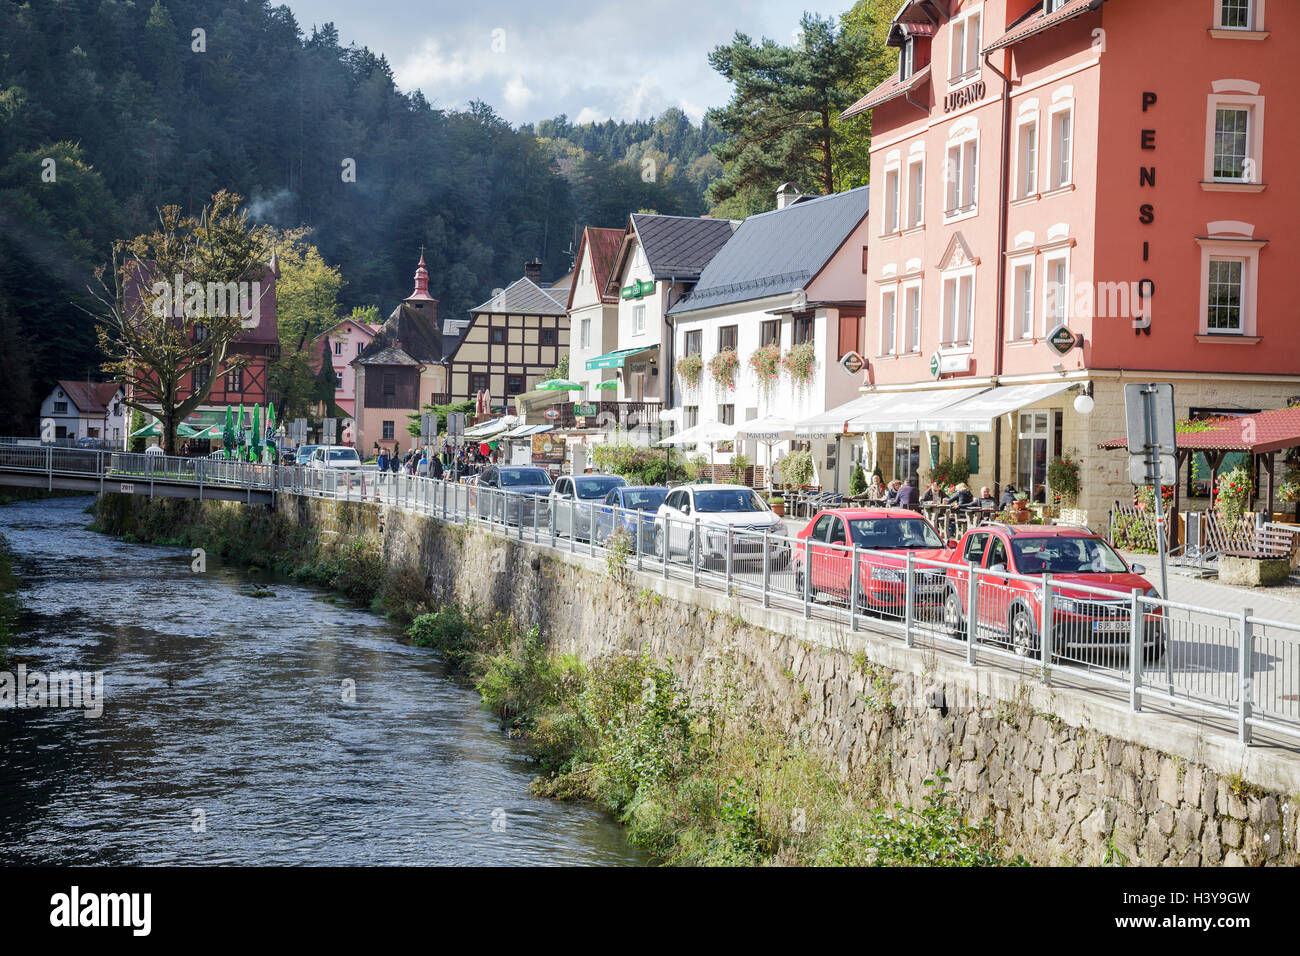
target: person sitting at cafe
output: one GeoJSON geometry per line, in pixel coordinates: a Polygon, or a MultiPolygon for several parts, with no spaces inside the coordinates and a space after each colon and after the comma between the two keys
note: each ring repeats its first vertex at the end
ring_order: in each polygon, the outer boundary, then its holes
{"type": "Polygon", "coordinates": [[[898,488],[896,494],[896,506],[902,508],[910,508],[916,506],[917,491],[910,478],[904,481],[898,488]]]}
{"type": "Polygon", "coordinates": [[[945,499],[944,503],[952,505],[963,506],[970,505],[974,500],[973,496],[968,487],[965,483],[958,483],[955,487],[953,493],[945,499]]]}
{"type": "Polygon", "coordinates": [[[980,490],[979,496],[969,507],[983,510],[994,510],[996,507],[996,502],[992,495],[990,488],[983,486],[980,490]]]}
{"type": "Polygon", "coordinates": [[[1044,504],[1046,501],[1046,496],[1045,485],[1040,484],[1035,486],[1032,499],[1035,503],[1044,504]]]}
{"type": "Polygon", "coordinates": [[[1013,506],[1018,493],[1013,484],[1008,483],[1004,489],[999,504],[1000,509],[1004,510],[1013,506]]]}
{"type": "Polygon", "coordinates": [[[885,497],[886,491],[885,487],[882,483],[879,475],[873,474],[868,487],[868,494],[874,500],[879,500],[885,497]]]}
{"type": "Polygon", "coordinates": [[[934,504],[941,503],[943,498],[942,493],[936,481],[931,481],[921,498],[921,502],[928,504],[932,503],[934,504]]]}
{"type": "Polygon", "coordinates": [[[898,490],[902,484],[896,479],[889,482],[886,487],[885,502],[887,507],[896,507],[898,502],[898,490]]]}

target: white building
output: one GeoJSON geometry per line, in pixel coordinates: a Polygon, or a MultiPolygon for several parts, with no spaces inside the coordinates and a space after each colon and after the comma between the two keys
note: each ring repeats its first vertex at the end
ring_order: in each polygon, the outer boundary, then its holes
{"type": "Polygon", "coordinates": [[[567,304],[570,321],[570,350],[569,379],[586,384],[585,399],[616,398],[617,389],[597,389],[600,382],[617,379],[617,370],[613,367],[588,369],[587,361],[617,349],[619,302],[617,289],[606,288],[624,236],[624,230],[587,227],[582,232],[567,304]]]}
{"type": "MultiPolygon", "coordinates": [[[[705,370],[694,387],[677,375],[677,395],[682,429],[703,421],[737,424],[776,414],[797,422],[857,398],[864,377],[860,368],[852,373],[839,363],[848,353],[861,353],[868,235],[868,187],[824,197],[779,197],[779,209],[747,218],[706,266],[691,293],[668,309],[675,328],[675,355],[699,355],[705,370]],[[764,385],[750,360],[764,346],[775,346],[783,357],[794,357],[811,346],[811,377],[801,383],[785,370],[764,385]],[[731,349],[740,364],[731,388],[709,373],[713,358],[731,349]]],[[[812,440],[820,484],[825,488],[847,488],[848,450],[829,435],[812,440]]],[[[767,447],[742,442],[739,447],[758,465],[769,466],[767,447]]],[[[777,458],[790,446],[784,442],[773,449],[777,458]]],[[[729,454],[717,454],[717,462],[729,460],[729,454]]]]}
{"type": "Polygon", "coordinates": [[[103,383],[68,380],[60,380],[42,403],[37,433],[58,440],[87,438],[107,440],[114,447],[124,447],[127,424],[127,410],[124,404],[125,387],[116,383],[103,383]]]}

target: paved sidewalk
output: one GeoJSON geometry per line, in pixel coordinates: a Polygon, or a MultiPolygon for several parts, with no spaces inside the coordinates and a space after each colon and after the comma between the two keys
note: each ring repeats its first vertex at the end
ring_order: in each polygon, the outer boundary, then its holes
{"type": "MultiPolygon", "coordinates": [[[[1291,583],[1286,585],[1263,589],[1256,589],[1220,584],[1213,578],[1199,578],[1185,570],[1169,565],[1169,600],[1236,614],[1244,607],[1251,607],[1254,616],[1284,622],[1292,622],[1300,627],[1300,584],[1291,583]]],[[[1159,587],[1159,559],[1157,555],[1120,552],[1130,564],[1135,562],[1145,566],[1147,579],[1159,587]]]]}

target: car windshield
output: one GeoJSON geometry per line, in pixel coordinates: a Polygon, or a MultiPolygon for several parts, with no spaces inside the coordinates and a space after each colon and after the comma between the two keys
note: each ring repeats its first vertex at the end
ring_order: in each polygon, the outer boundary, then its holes
{"type": "Polygon", "coordinates": [[[849,524],[853,541],[862,548],[875,549],[942,548],[944,543],[929,523],[921,517],[908,518],[884,518],[850,519],[849,524]]]}
{"type": "Polygon", "coordinates": [[[550,485],[550,478],[544,470],[536,468],[509,467],[500,469],[500,486],[505,487],[539,485],[550,485]]]}
{"type": "Polygon", "coordinates": [[[696,491],[694,498],[695,508],[698,512],[712,513],[745,512],[758,512],[766,510],[762,501],[751,489],[738,487],[734,489],[713,489],[696,491]]]}
{"type": "Polygon", "coordinates": [[[337,461],[359,461],[358,453],[353,449],[349,448],[336,448],[329,451],[330,460],[337,461]]]}
{"type": "Polygon", "coordinates": [[[584,500],[603,499],[612,488],[624,485],[626,480],[618,476],[586,476],[575,479],[577,497],[584,500]]]}
{"type": "Polygon", "coordinates": [[[1089,537],[1054,536],[1041,537],[1013,538],[1011,542],[1017,569],[1022,574],[1054,573],[1124,573],[1127,569],[1118,555],[1102,540],[1089,537]]]}
{"type": "Polygon", "coordinates": [[[297,449],[297,457],[300,459],[308,459],[318,446],[302,446],[297,449]]]}
{"type": "Polygon", "coordinates": [[[635,489],[622,492],[623,506],[627,508],[641,510],[657,510],[663,503],[667,495],[667,489],[635,489]]]}

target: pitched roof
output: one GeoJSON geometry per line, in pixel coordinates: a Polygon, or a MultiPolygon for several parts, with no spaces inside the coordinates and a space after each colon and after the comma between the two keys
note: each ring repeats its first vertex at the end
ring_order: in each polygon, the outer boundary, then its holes
{"type": "Polygon", "coordinates": [[[928,64],[914,72],[908,80],[900,80],[898,72],[870,91],[841,114],[841,119],[849,118],[867,111],[886,102],[905,95],[920,88],[929,80],[932,65],[928,64]]]}
{"type": "MultiPolygon", "coordinates": [[[[617,301],[617,294],[609,294],[606,288],[623,240],[626,230],[613,228],[586,227],[583,231],[576,260],[580,268],[584,252],[589,252],[592,264],[592,279],[597,288],[601,290],[601,296],[603,300],[612,302],[617,301]]],[[[566,305],[567,309],[572,307],[573,295],[577,282],[570,284],[566,305]]]]}
{"type": "Polygon", "coordinates": [[[417,366],[422,364],[403,348],[395,344],[385,344],[373,349],[367,349],[359,356],[353,360],[353,364],[364,365],[394,365],[417,366]]]}
{"type": "Polygon", "coordinates": [[[1009,28],[1006,32],[982,52],[989,53],[1009,46],[1049,28],[1091,11],[1099,9],[1106,0],[1066,0],[1061,7],[1051,13],[1045,13],[1041,4],[1034,7],[1009,28]]]}
{"type": "Polygon", "coordinates": [[[566,290],[558,290],[554,293],[540,287],[526,277],[521,277],[490,299],[470,311],[472,315],[491,313],[500,314],[504,313],[530,315],[567,315],[566,303],[558,297],[566,290]]]}
{"type": "MultiPolygon", "coordinates": [[[[1300,446],[1300,407],[1289,407],[1239,416],[1226,417],[1215,422],[1213,427],[1203,431],[1177,434],[1177,445],[1179,449],[1198,451],[1246,451],[1255,454],[1265,454],[1300,446]]],[[[1127,448],[1127,438],[1118,438],[1099,443],[1098,448],[1127,448]]]]}
{"type": "MultiPolygon", "coordinates": [[[[629,231],[634,233],[636,241],[641,247],[655,279],[672,277],[692,279],[698,276],[717,252],[731,237],[737,225],[732,220],[658,215],[654,214],[635,214],[630,217],[629,231]]],[[[621,272],[622,265],[630,250],[630,243],[625,240],[611,277],[621,272]]]]}
{"type": "Polygon", "coordinates": [[[98,414],[106,412],[108,405],[123,386],[117,383],[101,383],[70,380],[58,380],[57,384],[80,412],[98,414]]]}
{"type": "Polygon", "coordinates": [[[669,314],[681,314],[805,289],[869,213],[869,186],[799,202],[781,209],[748,217],[705,267],[692,292],[669,309],[669,314]]]}
{"type": "Polygon", "coordinates": [[[454,351],[460,339],[445,328],[445,323],[440,322],[436,300],[411,296],[399,303],[352,364],[369,365],[375,364],[420,365],[437,364],[454,351]]]}
{"type": "Polygon", "coordinates": [[[329,336],[332,332],[345,324],[351,324],[373,337],[382,326],[372,326],[365,322],[348,317],[346,317],[323,331],[313,338],[313,342],[329,336]]]}

